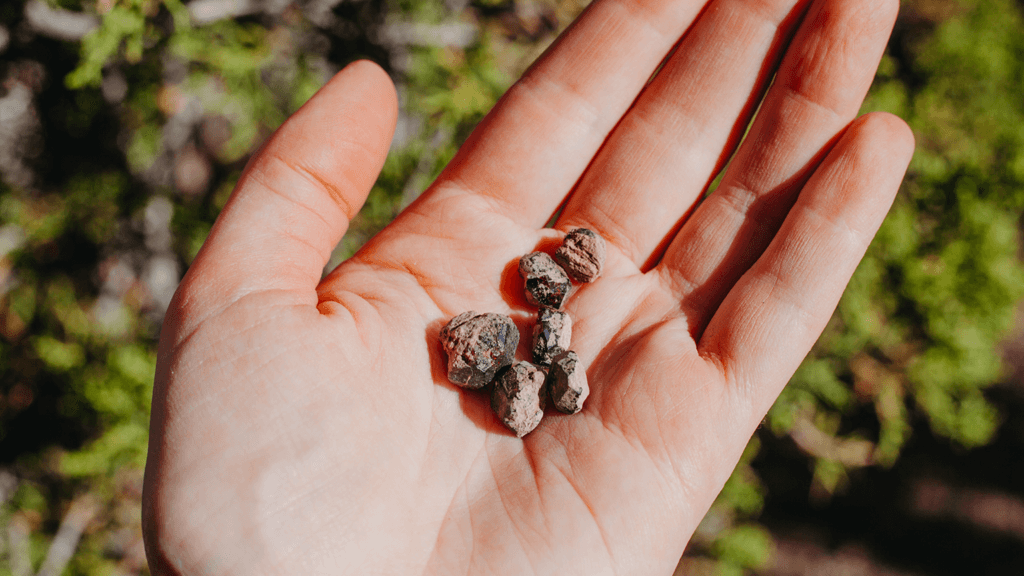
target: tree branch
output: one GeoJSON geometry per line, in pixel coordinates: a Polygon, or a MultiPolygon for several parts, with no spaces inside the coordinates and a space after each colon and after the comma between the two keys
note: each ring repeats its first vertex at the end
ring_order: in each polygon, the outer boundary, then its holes
{"type": "Polygon", "coordinates": [[[83,532],[99,511],[99,505],[90,495],[86,494],[73,501],[63,519],[57,533],[52,541],[43,564],[36,576],[60,576],[73,556],[83,532]]]}
{"type": "Polygon", "coordinates": [[[75,42],[80,40],[86,35],[100,26],[100,19],[92,15],[52,7],[40,0],[30,0],[25,4],[24,17],[34,31],[42,35],[59,40],[75,42]]]}

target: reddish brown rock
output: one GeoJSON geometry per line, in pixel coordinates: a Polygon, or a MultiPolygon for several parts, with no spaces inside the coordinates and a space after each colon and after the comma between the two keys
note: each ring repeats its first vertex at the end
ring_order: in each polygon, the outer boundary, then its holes
{"type": "Polygon", "coordinates": [[[579,282],[591,282],[601,275],[607,251],[606,241],[600,236],[587,228],[576,228],[569,232],[555,253],[554,260],[575,280],[579,282]]]}
{"type": "Polygon", "coordinates": [[[534,305],[543,308],[560,308],[571,289],[572,285],[566,273],[548,254],[541,252],[534,252],[521,258],[519,262],[519,272],[525,283],[527,301],[534,305]]]}
{"type": "Polygon", "coordinates": [[[585,371],[575,352],[570,350],[562,353],[553,359],[549,372],[546,384],[549,389],[554,404],[558,410],[570,414],[574,414],[580,411],[590,392],[585,371]]]}
{"type": "Polygon", "coordinates": [[[519,361],[502,370],[497,377],[491,399],[492,409],[501,421],[520,438],[535,429],[542,419],[546,400],[545,380],[547,376],[542,369],[528,362],[519,361]]]}
{"type": "Polygon", "coordinates": [[[540,310],[533,332],[533,346],[532,350],[534,363],[544,366],[549,366],[555,356],[568,349],[571,340],[572,322],[568,314],[557,310],[545,308],[540,310]]]}
{"type": "Polygon", "coordinates": [[[462,387],[472,389],[480,388],[492,381],[499,370],[513,362],[520,337],[519,331],[512,320],[507,316],[493,313],[478,314],[472,310],[454,317],[440,332],[441,343],[448,355],[448,377],[450,381],[462,387]]]}

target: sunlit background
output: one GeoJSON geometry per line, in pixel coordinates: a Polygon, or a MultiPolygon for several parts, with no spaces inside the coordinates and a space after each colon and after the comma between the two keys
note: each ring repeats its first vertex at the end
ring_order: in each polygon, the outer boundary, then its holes
{"type": "MultiPolygon", "coordinates": [[[[425,188],[500,94],[586,5],[578,0],[3,0],[0,11],[0,575],[127,575],[148,573],[140,532],[140,501],[157,333],[168,302],[253,149],[337,70],[356,58],[370,58],[388,69],[400,91],[401,115],[392,152],[376,187],[328,266],[343,260],[425,188]]],[[[818,345],[775,405],[681,560],[678,574],[893,575],[1024,574],[1024,325],[1014,313],[1024,293],[1020,227],[1024,188],[1024,4],[1016,0],[907,0],[864,110],[891,110],[911,122],[920,145],[897,202],[818,345]]]]}

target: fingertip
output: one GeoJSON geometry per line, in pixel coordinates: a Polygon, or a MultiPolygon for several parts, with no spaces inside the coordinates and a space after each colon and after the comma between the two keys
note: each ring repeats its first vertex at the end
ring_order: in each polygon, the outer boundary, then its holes
{"type": "Polygon", "coordinates": [[[386,110],[390,113],[383,118],[390,121],[393,125],[397,119],[398,111],[398,100],[396,88],[389,74],[377,63],[371,60],[361,59],[350,63],[337,73],[334,77],[353,77],[357,84],[362,84],[375,91],[378,98],[377,103],[381,108],[386,110]]]}
{"type": "Polygon", "coordinates": [[[857,135],[864,136],[883,148],[880,152],[884,154],[894,162],[899,159],[904,168],[908,165],[916,147],[916,138],[908,123],[898,116],[887,112],[871,112],[857,119],[852,127],[857,129],[857,135]]]}
{"type": "Polygon", "coordinates": [[[801,196],[817,195],[817,209],[834,221],[843,222],[848,229],[859,231],[868,238],[873,235],[897,195],[913,154],[915,142],[913,132],[902,118],[886,112],[872,112],[855,119],[844,132],[837,143],[811,178],[801,196]]]}
{"type": "MultiPolygon", "coordinates": [[[[358,60],[347,65],[326,82],[270,139],[252,163],[251,172],[264,172],[263,181],[278,182],[292,179],[293,174],[276,170],[281,164],[297,167],[299,172],[308,175],[314,185],[304,203],[326,217],[335,232],[342,232],[361,207],[387,156],[397,123],[398,105],[396,90],[388,74],[377,64],[368,60],[358,60]],[[333,209],[340,209],[341,221],[332,216],[333,209]]],[[[286,187],[297,191],[296,184],[286,187]]]]}
{"type": "Polygon", "coordinates": [[[323,103],[318,101],[322,98],[329,100],[325,108],[335,108],[339,105],[358,116],[361,123],[368,123],[369,133],[380,135],[376,139],[365,141],[375,156],[384,155],[390,147],[398,117],[398,100],[396,88],[388,73],[376,62],[364,59],[351,62],[333,76],[327,83],[305,106],[321,107],[323,103]]]}

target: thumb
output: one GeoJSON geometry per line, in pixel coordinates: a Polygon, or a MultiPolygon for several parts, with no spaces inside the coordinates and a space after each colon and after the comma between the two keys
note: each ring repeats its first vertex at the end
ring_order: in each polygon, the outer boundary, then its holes
{"type": "Polygon", "coordinates": [[[358,61],[344,68],[278,129],[251,160],[175,296],[180,317],[198,320],[252,293],[267,291],[294,293],[301,301],[316,305],[315,288],[332,251],[345,232],[349,222],[361,208],[385,160],[396,122],[398,102],[393,84],[382,69],[369,61],[358,61]]]}

